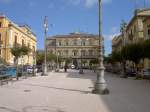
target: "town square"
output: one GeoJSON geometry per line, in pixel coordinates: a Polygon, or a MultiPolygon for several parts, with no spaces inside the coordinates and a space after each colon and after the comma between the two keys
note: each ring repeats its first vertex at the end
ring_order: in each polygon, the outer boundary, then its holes
{"type": "Polygon", "coordinates": [[[0,0],[0,112],[149,112],[150,100],[149,93],[150,95],[150,10],[150,0],[128,0],[124,1],[116,0],[46,0],[24,0],[0,0]]]}

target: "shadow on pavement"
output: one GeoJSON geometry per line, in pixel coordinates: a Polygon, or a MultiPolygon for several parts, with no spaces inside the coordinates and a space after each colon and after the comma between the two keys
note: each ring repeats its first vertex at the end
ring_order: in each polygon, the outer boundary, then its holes
{"type": "MultiPolygon", "coordinates": [[[[99,95],[100,102],[104,105],[107,111],[102,111],[105,112],[149,112],[150,99],[149,95],[150,93],[149,84],[144,81],[129,79],[119,78],[119,77],[106,72],[105,75],[105,79],[107,83],[107,86],[110,91],[110,94],[108,95],[99,95]]],[[[92,81],[94,85],[94,83],[96,79],[96,73],[93,72],[85,69],[84,74],[79,74],[78,71],[72,72],[74,71],[69,71],[67,75],[68,78],[73,78],[88,79],[92,81]]]]}
{"type": "Polygon", "coordinates": [[[84,91],[75,89],[71,89],[61,88],[49,86],[46,86],[34,84],[31,84],[27,83],[29,84],[24,84],[22,85],[34,86],[47,88],[60,90],[67,91],[79,92],[85,94],[92,93],[89,91],[84,91]]]}

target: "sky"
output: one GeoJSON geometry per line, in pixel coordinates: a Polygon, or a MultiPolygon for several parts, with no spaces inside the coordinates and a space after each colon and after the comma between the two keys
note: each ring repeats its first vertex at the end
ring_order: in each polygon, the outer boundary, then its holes
{"type": "MultiPolygon", "coordinates": [[[[98,0],[0,0],[0,14],[4,14],[5,15],[12,21],[17,24],[28,24],[36,35],[37,35],[37,48],[39,49],[43,49],[44,47],[44,30],[43,25],[44,17],[47,16],[48,18],[48,23],[49,27],[48,32],[48,36],[60,35],[67,34],[74,32],[79,32],[93,34],[98,34],[98,0]]],[[[102,33],[105,38],[105,53],[106,55],[110,54],[112,49],[111,46],[111,41],[114,36],[119,34],[120,32],[120,25],[122,20],[124,20],[128,23],[131,19],[133,16],[135,8],[144,7],[144,0],[102,0],[102,33]]],[[[150,7],[150,0],[145,0],[145,7],[150,7]]]]}

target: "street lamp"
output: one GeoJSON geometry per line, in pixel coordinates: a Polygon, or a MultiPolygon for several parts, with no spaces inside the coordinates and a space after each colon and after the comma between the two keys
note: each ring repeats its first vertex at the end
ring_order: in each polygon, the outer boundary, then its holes
{"type": "Polygon", "coordinates": [[[35,69],[36,61],[35,63],[36,59],[35,60],[36,56],[36,53],[34,49],[32,56],[33,54],[33,76],[36,76],[35,69]]]}
{"type": "Polygon", "coordinates": [[[99,11],[98,13],[99,15],[99,51],[100,49],[99,54],[100,54],[99,59],[99,67],[96,69],[98,70],[97,73],[97,78],[95,83],[94,90],[92,92],[96,94],[108,94],[109,92],[109,90],[107,88],[106,82],[104,78],[104,74],[105,68],[103,62],[104,58],[103,60],[103,54],[104,56],[103,52],[104,48],[103,50],[104,45],[103,47],[104,39],[102,36],[102,0],[98,0],[99,8],[98,7],[99,11]]]}
{"type": "Polygon", "coordinates": [[[44,35],[45,33],[44,40],[44,48],[45,52],[44,63],[44,69],[42,75],[47,75],[47,58],[46,45],[46,41],[48,28],[48,21],[47,16],[45,16],[44,21],[44,35]]]}
{"type": "MultiPolygon", "coordinates": [[[[54,71],[59,72],[59,62],[58,55],[58,51],[56,49],[56,59],[57,57],[56,62],[56,70],[54,71]]],[[[56,42],[56,47],[60,46],[58,45],[60,44],[56,42]]]]}

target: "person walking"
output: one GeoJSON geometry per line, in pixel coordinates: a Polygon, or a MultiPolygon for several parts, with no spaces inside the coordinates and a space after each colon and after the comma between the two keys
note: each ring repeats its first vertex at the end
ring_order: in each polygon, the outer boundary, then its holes
{"type": "Polygon", "coordinates": [[[67,72],[67,68],[68,68],[67,64],[65,64],[64,69],[65,72],[67,72]]]}

